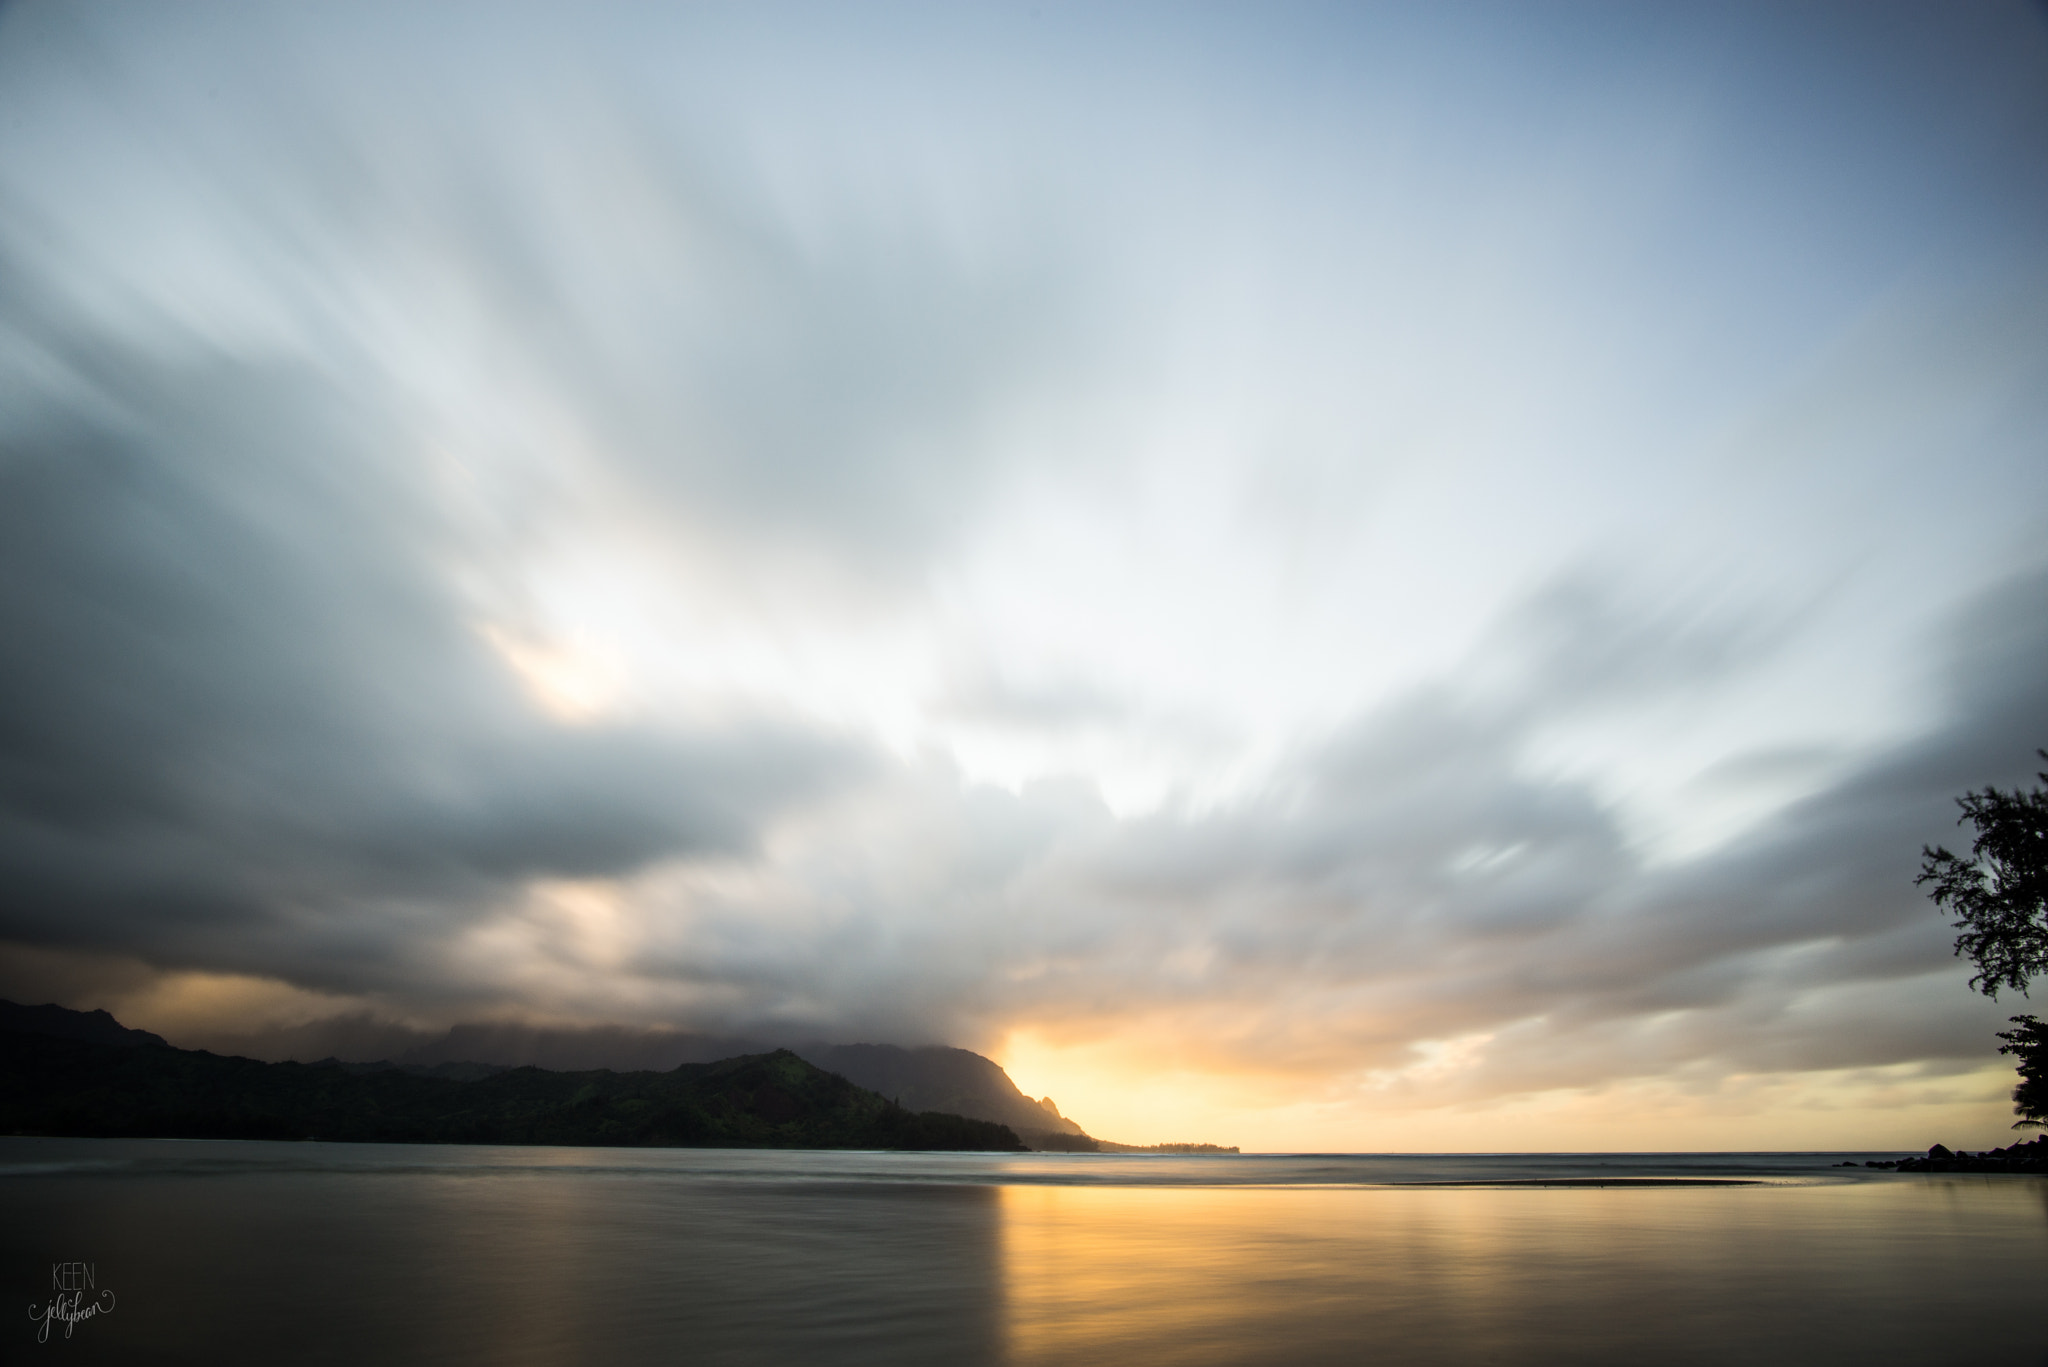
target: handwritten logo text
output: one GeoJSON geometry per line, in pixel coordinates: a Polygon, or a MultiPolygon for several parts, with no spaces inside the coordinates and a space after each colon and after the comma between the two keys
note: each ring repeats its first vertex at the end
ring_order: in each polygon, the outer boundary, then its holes
{"type": "Polygon", "coordinates": [[[31,1303],[28,1311],[30,1320],[40,1325],[37,1335],[38,1343],[47,1342],[51,1323],[64,1324],[64,1336],[68,1339],[79,1322],[114,1311],[116,1297],[113,1290],[97,1288],[96,1264],[79,1261],[55,1263],[51,1264],[51,1289],[58,1294],[42,1308],[31,1303]]]}

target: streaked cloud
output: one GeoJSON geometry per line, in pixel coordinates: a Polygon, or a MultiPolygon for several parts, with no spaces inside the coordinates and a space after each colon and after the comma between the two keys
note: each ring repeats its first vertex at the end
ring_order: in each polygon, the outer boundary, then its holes
{"type": "Polygon", "coordinates": [[[1484,1110],[1627,1146],[1653,1137],[1629,1109],[1818,1136],[1831,1107],[1854,1144],[1887,1112],[2001,1125],[1991,1023],[1910,876],[1963,788],[2022,780],[2048,733],[2048,400],[2048,26],[2023,7],[1609,13],[1578,7],[1329,12],[832,9],[255,11],[22,4],[0,16],[0,991],[139,1011],[131,1023],[217,1039],[269,1028],[367,1042],[474,1019],[1011,1049],[1023,1083],[1104,1132],[1161,1077],[1258,1143],[1416,1143],[1484,1110]]]}

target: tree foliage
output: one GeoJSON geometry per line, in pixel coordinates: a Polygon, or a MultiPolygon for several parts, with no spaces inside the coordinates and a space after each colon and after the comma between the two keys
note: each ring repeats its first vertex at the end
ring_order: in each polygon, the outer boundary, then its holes
{"type": "Polygon", "coordinates": [[[1998,1037],[2008,1042],[2000,1047],[2000,1053],[2018,1055],[2021,1082],[2012,1095],[2016,1111],[2022,1118],[2013,1128],[2035,1127],[2048,1129],[2048,1027],[2031,1014],[2012,1017],[2013,1031],[1998,1032],[1998,1037]]]}
{"type": "MultiPolygon", "coordinates": [[[[1964,812],[1957,824],[1971,823],[1976,833],[1969,859],[1939,847],[1923,847],[1923,867],[1916,884],[1934,884],[1929,895],[1937,905],[1957,915],[1955,952],[1977,966],[1970,985],[1994,999],[2002,986],[2026,994],[2030,978],[2048,971],[2048,789],[2003,792],[1994,787],[1968,793],[1956,800],[1964,812]]],[[[2048,784],[2048,772],[2036,776],[2048,784]]]]}
{"type": "MultiPolygon", "coordinates": [[[[1977,969],[1969,985],[1995,1000],[2001,987],[2026,993],[2033,977],[2048,974],[2048,788],[2006,792],[1990,787],[1956,799],[1963,812],[1957,823],[1974,826],[1975,836],[1968,859],[1940,847],[1923,847],[1923,868],[1915,884],[1933,884],[1929,895],[1937,905],[1956,916],[1955,954],[1968,958],[1977,969]]],[[[2030,1014],[2010,1018],[2015,1029],[2000,1033],[2002,1054],[2017,1055],[2021,1083],[2012,1096],[2021,1119],[2015,1127],[2048,1125],[2048,1028],[2030,1014]]],[[[2048,785],[2048,772],[2036,776],[2048,785]]],[[[2046,761],[2048,751],[2036,751],[2046,761]]]]}

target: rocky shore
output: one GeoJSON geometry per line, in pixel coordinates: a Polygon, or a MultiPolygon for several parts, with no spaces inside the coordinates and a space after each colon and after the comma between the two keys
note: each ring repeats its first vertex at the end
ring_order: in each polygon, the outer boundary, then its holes
{"type": "Polygon", "coordinates": [[[2003,1172],[2048,1173],[2048,1135],[2032,1141],[1979,1153],[1955,1152],[1940,1144],[1933,1145],[1925,1156],[1889,1161],[1866,1162],[1863,1166],[1909,1172],[2003,1172]]]}

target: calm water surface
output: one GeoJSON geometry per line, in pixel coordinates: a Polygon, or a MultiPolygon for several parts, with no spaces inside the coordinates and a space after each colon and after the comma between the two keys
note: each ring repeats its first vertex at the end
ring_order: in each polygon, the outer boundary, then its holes
{"type": "Polygon", "coordinates": [[[18,1310],[8,1361],[86,1363],[1421,1363],[2048,1363],[2048,1180],[2033,1177],[1897,1175],[1831,1167],[1848,1155],[1231,1156],[935,1155],[0,1139],[0,1265],[18,1310]],[[39,1341],[25,1308],[48,1306],[53,1263],[89,1263],[88,1304],[112,1291],[112,1312],[39,1341]]]}

